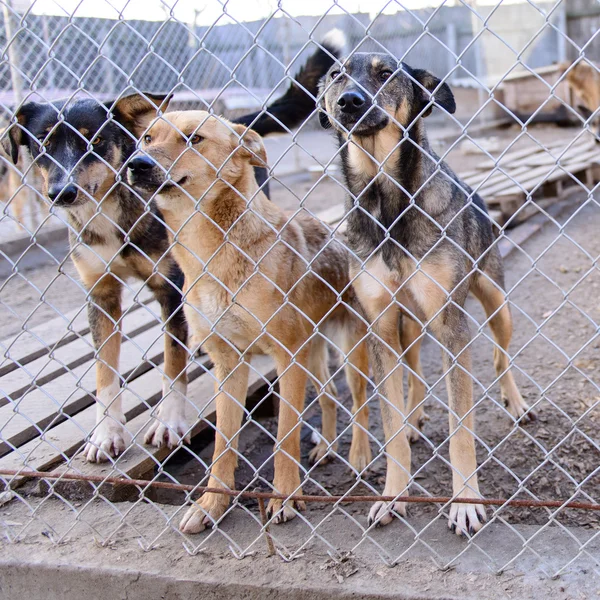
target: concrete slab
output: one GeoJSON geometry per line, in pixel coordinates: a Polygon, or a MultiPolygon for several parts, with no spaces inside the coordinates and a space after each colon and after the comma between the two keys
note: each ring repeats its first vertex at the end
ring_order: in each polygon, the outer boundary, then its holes
{"type": "Polygon", "coordinates": [[[186,538],[175,529],[183,508],[145,502],[108,504],[100,499],[69,506],[57,498],[42,499],[31,496],[18,498],[1,509],[0,522],[5,534],[0,544],[0,600],[42,596],[46,600],[78,600],[82,598],[147,599],[297,599],[472,599],[522,598],[563,600],[596,598],[600,592],[600,576],[597,570],[600,541],[593,539],[594,531],[568,530],[555,526],[541,530],[537,526],[511,527],[501,521],[492,522],[468,547],[466,542],[449,533],[444,520],[439,519],[432,524],[410,520],[410,527],[399,522],[364,535],[364,509],[355,505],[343,511],[359,509],[359,514],[344,515],[341,508],[329,516],[326,509],[314,507],[288,524],[271,528],[279,552],[288,557],[269,556],[255,508],[236,506],[219,529],[186,538]],[[586,541],[585,552],[570,564],[559,578],[552,579],[553,574],[573,559],[586,541]],[[386,567],[385,560],[398,559],[395,567],[386,567]],[[492,571],[512,560],[499,575],[492,571]],[[456,558],[451,567],[445,563],[456,558]]]}

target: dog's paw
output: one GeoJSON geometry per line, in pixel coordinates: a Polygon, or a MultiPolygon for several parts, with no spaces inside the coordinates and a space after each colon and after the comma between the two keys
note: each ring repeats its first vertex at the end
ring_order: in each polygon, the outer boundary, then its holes
{"type": "Polygon", "coordinates": [[[117,457],[124,452],[127,446],[126,440],[130,437],[121,423],[125,423],[125,415],[113,415],[110,417],[105,417],[101,423],[97,425],[85,447],[83,453],[85,458],[88,462],[101,463],[117,457]]]}
{"type": "Polygon", "coordinates": [[[270,499],[267,509],[267,515],[269,519],[272,519],[272,522],[276,524],[280,524],[291,520],[296,517],[298,511],[302,511],[305,510],[305,503],[300,501],[285,501],[278,499],[270,499]]]}
{"type": "MultiPolygon", "coordinates": [[[[482,528],[487,519],[485,508],[482,504],[451,503],[448,525],[449,529],[458,535],[472,536],[482,528]]],[[[473,497],[472,493],[469,497],[473,497]]]]}
{"type": "Polygon", "coordinates": [[[421,409],[421,410],[415,412],[409,417],[408,422],[411,426],[406,428],[408,441],[412,444],[416,442],[420,439],[422,430],[424,423],[430,420],[430,416],[421,409]]]}
{"type": "Polygon", "coordinates": [[[369,512],[368,519],[368,525],[383,526],[387,525],[393,521],[394,517],[406,517],[406,502],[396,502],[392,503],[380,501],[373,504],[369,512]]]}
{"type": "Polygon", "coordinates": [[[351,466],[358,474],[362,474],[370,464],[372,460],[372,454],[368,437],[366,434],[361,436],[357,439],[353,439],[351,445],[349,456],[349,461],[351,466]]]}
{"type": "Polygon", "coordinates": [[[188,444],[191,442],[191,428],[189,423],[186,418],[185,411],[178,407],[160,406],[158,411],[150,427],[144,437],[144,443],[152,445],[158,448],[166,446],[170,449],[174,448],[182,441],[188,444]]]}
{"type": "Polygon", "coordinates": [[[521,425],[533,422],[537,419],[537,415],[529,406],[520,395],[511,401],[504,397],[504,403],[510,415],[521,425]]]}
{"type": "Polygon", "coordinates": [[[208,527],[212,527],[224,514],[229,504],[229,498],[222,494],[206,493],[190,507],[180,522],[179,529],[182,533],[189,534],[193,534],[201,532],[208,527]]]}

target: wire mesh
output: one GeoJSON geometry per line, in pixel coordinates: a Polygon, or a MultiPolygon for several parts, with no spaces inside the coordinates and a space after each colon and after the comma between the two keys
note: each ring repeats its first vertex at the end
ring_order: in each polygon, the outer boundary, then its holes
{"type": "Polygon", "coordinates": [[[333,3],[315,16],[298,16],[296,3],[275,2],[267,16],[255,21],[251,11],[211,1],[190,20],[165,3],[147,9],[165,13],[154,21],[133,5],[96,7],[92,17],[80,6],[2,2],[2,155],[0,432],[1,510],[20,518],[1,520],[6,538],[17,542],[41,524],[54,543],[84,529],[106,543],[129,524],[146,550],[165,537],[194,553],[224,543],[237,558],[261,549],[290,561],[318,546],[336,552],[364,549],[395,565],[417,548],[426,550],[443,569],[469,551],[480,555],[492,571],[502,571],[527,554],[552,576],[586,560],[598,568],[598,328],[597,153],[600,76],[595,60],[598,13],[584,2],[441,2],[425,8],[386,3],[368,14],[333,3]],[[159,525],[148,533],[134,516],[150,506],[159,525]],[[551,557],[544,541],[554,531],[569,541],[551,557]],[[510,551],[493,545],[496,535],[510,535],[510,551]]]}

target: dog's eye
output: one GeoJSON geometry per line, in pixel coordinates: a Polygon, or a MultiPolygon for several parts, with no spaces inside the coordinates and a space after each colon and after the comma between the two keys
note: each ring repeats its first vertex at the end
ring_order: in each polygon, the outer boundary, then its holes
{"type": "Polygon", "coordinates": [[[100,144],[103,140],[100,136],[96,136],[92,141],[92,145],[96,146],[100,144]]]}
{"type": "Polygon", "coordinates": [[[143,138],[144,143],[146,144],[150,144],[152,140],[152,139],[151,135],[146,134],[143,138]]]}
{"type": "Polygon", "coordinates": [[[191,137],[189,141],[190,141],[191,144],[197,144],[204,140],[203,136],[196,134],[191,137]]]}
{"type": "Polygon", "coordinates": [[[331,72],[330,76],[332,80],[336,79],[342,73],[338,70],[331,72]]]}
{"type": "Polygon", "coordinates": [[[393,74],[393,73],[391,70],[387,69],[380,72],[379,76],[382,81],[385,81],[390,78],[393,74]]]}
{"type": "Polygon", "coordinates": [[[37,138],[41,146],[45,147],[49,145],[49,137],[47,134],[43,134],[37,138]]]}

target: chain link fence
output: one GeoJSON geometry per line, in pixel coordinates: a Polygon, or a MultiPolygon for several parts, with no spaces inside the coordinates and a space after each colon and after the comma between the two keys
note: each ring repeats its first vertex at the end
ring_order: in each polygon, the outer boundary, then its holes
{"type": "Polygon", "coordinates": [[[190,554],[226,547],[238,558],[258,551],[291,560],[322,547],[332,554],[366,551],[394,565],[418,549],[444,568],[471,552],[498,573],[528,555],[547,574],[556,575],[583,563],[598,569],[600,360],[598,356],[598,129],[597,6],[591,2],[447,2],[419,8],[385,4],[368,14],[333,3],[318,16],[300,16],[296,3],[274,3],[268,17],[213,1],[186,23],[166,4],[164,20],[149,21],[143,11],[116,11],[112,19],[79,15],[79,8],[14,5],[3,0],[4,27],[0,35],[3,122],[0,236],[0,350],[0,523],[9,542],[42,532],[55,543],[90,534],[109,545],[124,525],[132,528],[144,549],[182,542],[190,554]]]}

